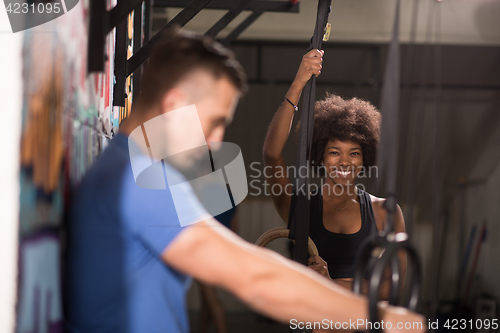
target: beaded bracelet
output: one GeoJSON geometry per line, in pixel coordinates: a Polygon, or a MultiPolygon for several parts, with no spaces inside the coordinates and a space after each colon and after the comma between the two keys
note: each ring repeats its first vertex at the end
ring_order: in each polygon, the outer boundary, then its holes
{"type": "Polygon", "coordinates": [[[298,110],[298,106],[294,104],[286,97],[283,98],[288,101],[293,107],[296,113],[298,110]]]}

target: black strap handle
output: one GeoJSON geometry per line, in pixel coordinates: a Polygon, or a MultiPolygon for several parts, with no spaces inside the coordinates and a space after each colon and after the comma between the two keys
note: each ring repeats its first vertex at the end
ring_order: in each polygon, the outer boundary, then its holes
{"type": "MultiPolygon", "coordinates": [[[[309,181],[307,175],[303,177],[299,171],[294,183],[294,193],[291,200],[288,225],[290,229],[289,239],[295,239],[294,256],[294,260],[305,265],[307,264],[307,243],[309,231],[310,208],[309,181]]],[[[295,166],[297,171],[308,167],[308,161],[310,156],[314,119],[314,103],[315,95],[316,77],[313,75],[303,90],[303,104],[301,118],[301,126],[299,134],[297,152],[295,166]]],[[[316,23],[314,33],[311,40],[310,49],[320,49],[323,41],[323,36],[331,8],[331,0],[319,0],[316,23]]]]}

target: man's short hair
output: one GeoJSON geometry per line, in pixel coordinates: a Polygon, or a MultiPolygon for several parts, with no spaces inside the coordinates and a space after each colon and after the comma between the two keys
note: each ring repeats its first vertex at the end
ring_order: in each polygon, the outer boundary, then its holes
{"type": "Polygon", "coordinates": [[[185,77],[192,72],[200,69],[204,70],[210,74],[216,79],[225,78],[229,80],[239,92],[245,91],[247,87],[246,76],[244,70],[231,51],[207,36],[201,36],[186,32],[175,32],[166,42],[157,48],[151,56],[142,76],[141,87],[141,92],[136,102],[142,107],[148,108],[156,105],[167,91],[173,88],[185,77]]]}

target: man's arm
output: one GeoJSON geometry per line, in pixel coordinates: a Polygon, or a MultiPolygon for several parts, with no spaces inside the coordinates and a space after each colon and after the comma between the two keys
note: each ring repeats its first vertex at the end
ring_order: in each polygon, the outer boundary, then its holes
{"type": "MultiPolygon", "coordinates": [[[[233,293],[254,309],[282,322],[289,322],[292,318],[301,321],[321,321],[325,319],[342,322],[368,318],[366,298],[354,295],[303,266],[285,258],[269,250],[247,243],[214,220],[208,220],[185,228],[162,253],[163,260],[170,266],[203,282],[222,287],[233,293]]],[[[381,310],[384,321],[423,321],[422,317],[404,310],[389,307],[381,310]]]]}

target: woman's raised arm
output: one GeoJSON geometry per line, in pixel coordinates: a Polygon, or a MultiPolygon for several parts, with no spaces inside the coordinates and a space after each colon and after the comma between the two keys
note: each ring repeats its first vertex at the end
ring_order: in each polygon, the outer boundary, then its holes
{"type": "Polygon", "coordinates": [[[263,148],[263,155],[264,163],[267,168],[266,179],[269,183],[271,196],[276,209],[284,221],[288,221],[288,214],[291,196],[291,188],[289,179],[286,173],[286,165],[282,153],[290,132],[295,110],[294,106],[298,103],[302,91],[312,75],[318,76],[321,72],[324,51],[314,49],[304,55],[294,80],[278,109],[268,129],[263,148]],[[281,177],[276,177],[276,175],[284,175],[281,177]]]}

